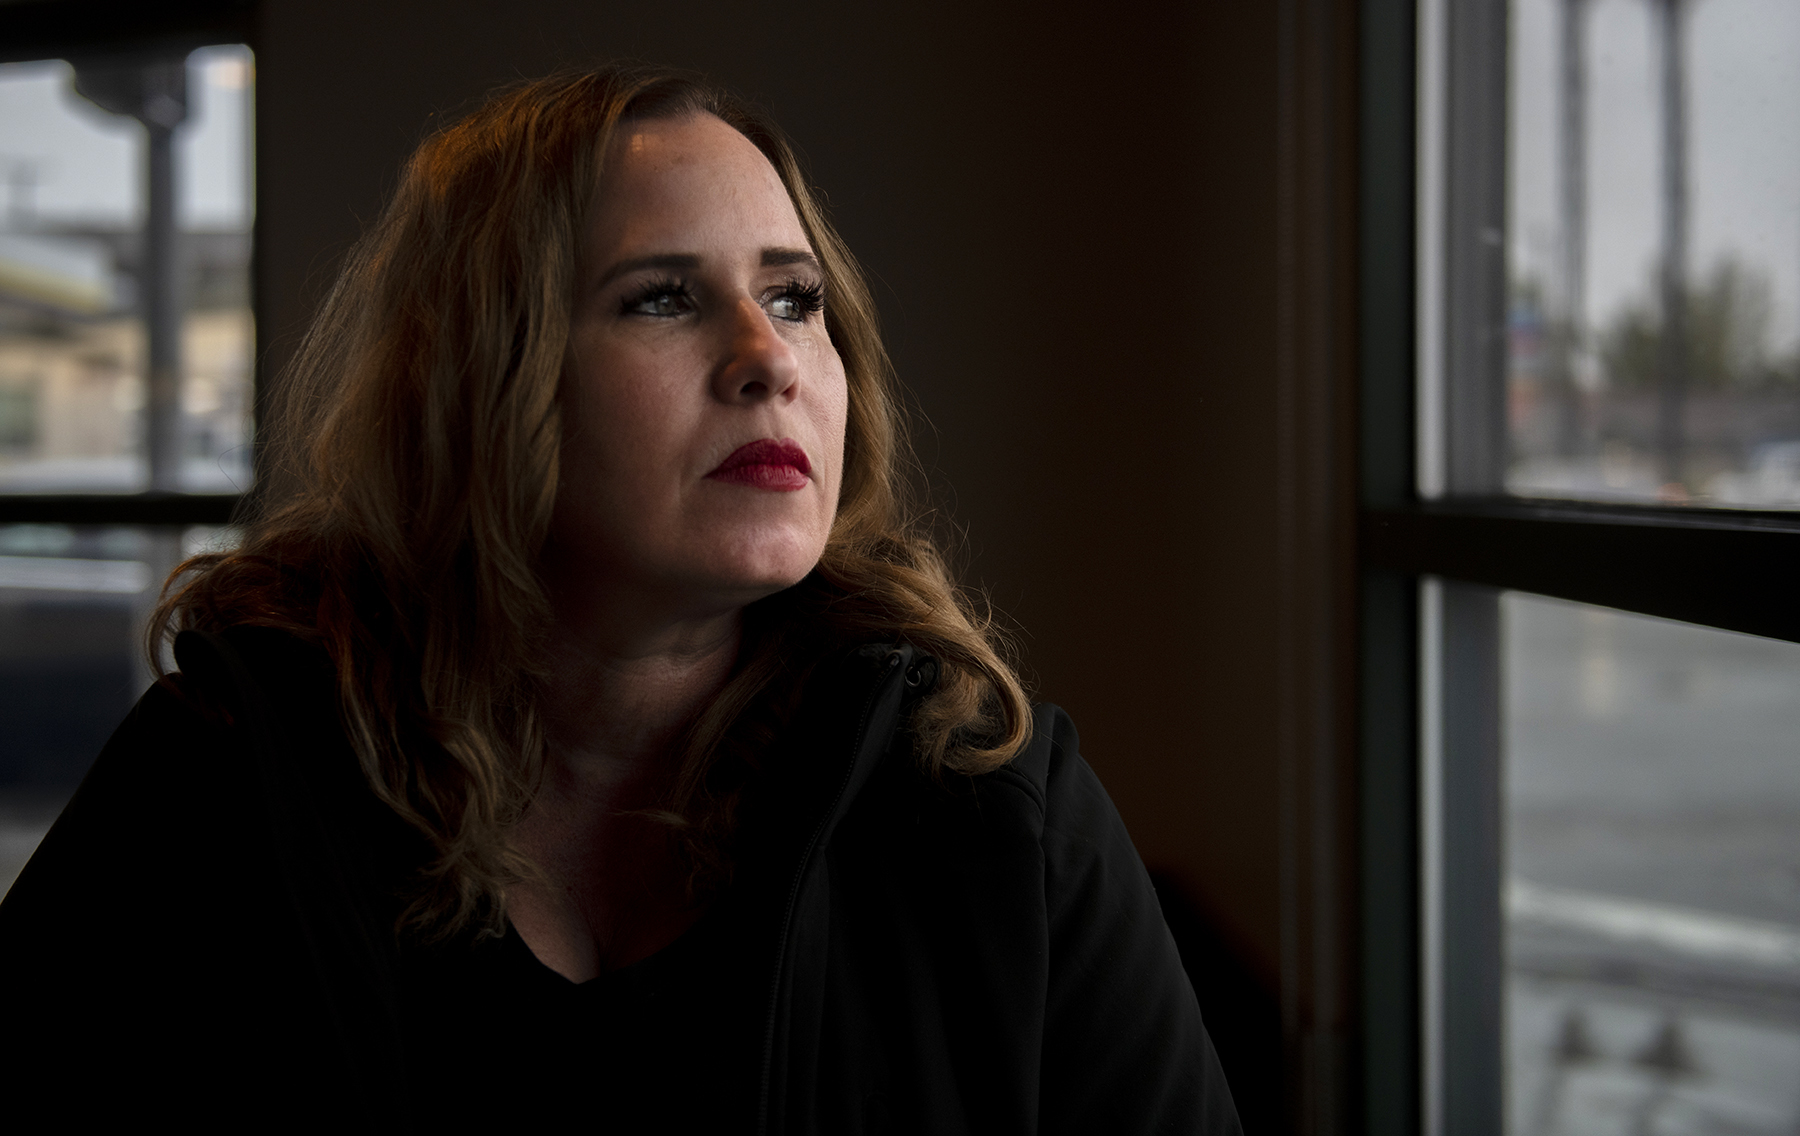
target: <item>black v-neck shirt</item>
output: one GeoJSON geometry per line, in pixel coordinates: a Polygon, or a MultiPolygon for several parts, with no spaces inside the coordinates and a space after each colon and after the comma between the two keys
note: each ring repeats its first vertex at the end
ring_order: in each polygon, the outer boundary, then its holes
{"type": "Polygon", "coordinates": [[[492,1125],[519,1131],[534,1123],[588,1122],[602,1130],[745,1132],[755,1127],[772,959],[773,929],[744,888],[734,888],[717,898],[703,917],[674,943],[636,963],[576,984],[543,964],[510,924],[504,937],[473,943],[465,940],[411,956],[404,1020],[411,1035],[408,1079],[419,1131],[466,1130],[492,1125]]]}
{"type": "Polygon", "coordinates": [[[370,791],[339,727],[331,673],[304,644],[254,629],[227,640],[183,632],[175,651],[196,690],[229,693],[230,728],[169,686],[154,687],[132,712],[0,907],[0,970],[10,977],[0,1057],[18,1091],[72,1128],[117,1128],[168,1115],[201,1129],[406,1132],[754,1130],[765,1083],[769,1133],[1242,1133],[1190,987],[1135,849],[1060,710],[1037,708],[1029,746],[1006,768],[976,777],[929,779],[903,759],[907,652],[860,653],[824,673],[759,779],[731,858],[737,875],[705,919],[666,951],[588,988],[547,972],[515,938],[456,939],[428,949],[396,934],[397,909],[431,850],[370,791]],[[778,939],[782,984],[770,995],[778,939]]]}

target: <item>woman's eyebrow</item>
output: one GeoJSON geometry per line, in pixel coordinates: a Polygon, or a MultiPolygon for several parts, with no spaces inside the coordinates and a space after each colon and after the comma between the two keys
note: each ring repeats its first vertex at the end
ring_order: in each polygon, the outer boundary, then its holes
{"type": "Polygon", "coordinates": [[[596,286],[602,287],[624,274],[645,269],[692,270],[700,267],[701,257],[691,254],[660,254],[622,260],[614,263],[602,276],[596,286]]]}
{"type": "MultiPolygon", "coordinates": [[[[648,269],[691,271],[700,267],[701,259],[698,255],[670,253],[624,259],[611,265],[598,281],[596,287],[603,287],[619,277],[628,273],[648,269]]],[[[760,255],[761,267],[778,267],[796,264],[804,264],[816,269],[820,268],[817,258],[810,250],[801,248],[777,248],[765,248],[760,255]]]]}
{"type": "Polygon", "coordinates": [[[820,268],[817,258],[810,250],[794,248],[765,248],[761,255],[761,266],[766,267],[777,267],[796,264],[804,264],[816,269],[820,268]]]}

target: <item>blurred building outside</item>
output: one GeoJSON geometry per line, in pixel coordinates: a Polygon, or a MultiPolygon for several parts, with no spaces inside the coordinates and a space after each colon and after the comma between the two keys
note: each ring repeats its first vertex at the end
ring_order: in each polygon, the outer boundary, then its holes
{"type": "MultiPolygon", "coordinates": [[[[0,492],[137,492],[145,489],[143,325],[131,294],[140,242],[132,232],[10,227],[0,233],[0,492]]],[[[254,329],[247,303],[249,234],[241,232],[188,232],[182,242],[193,287],[181,328],[182,406],[187,425],[181,485],[190,492],[236,492],[248,487],[250,363],[254,329]]]]}

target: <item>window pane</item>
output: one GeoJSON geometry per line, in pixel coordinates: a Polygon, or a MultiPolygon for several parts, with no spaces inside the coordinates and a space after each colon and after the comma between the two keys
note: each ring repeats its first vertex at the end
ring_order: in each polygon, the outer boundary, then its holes
{"type": "Polygon", "coordinates": [[[159,87],[139,81],[152,66],[81,71],[60,60],[0,66],[0,174],[4,174],[4,213],[0,215],[0,492],[132,492],[150,488],[154,463],[161,489],[224,492],[249,488],[250,377],[254,335],[249,298],[253,66],[246,47],[202,48],[162,68],[159,87]],[[149,238],[152,134],[140,116],[174,125],[168,138],[173,233],[167,245],[149,238]],[[159,403],[152,377],[151,294],[171,291],[174,308],[154,344],[156,357],[169,359],[175,381],[159,403]],[[160,404],[173,419],[152,463],[151,428],[160,404]]]}
{"type": "Polygon", "coordinates": [[[1508,156],[1508,491],[1520,495],[1774,508],[1800,508],[1800,114],[1800,6],[1786,0],[1512,0],[1508,156]]]}
{"type": "Polygon", "coordinates": [[[165,575],[179,558],[232,544],[234,529],[193,526],[185,531],[114,527],[77,527],[58,525],[0,525],[0,895],[7,889],[115,727],[149,682],[148,666],[139,657],[142,627],[165,575]]]}
{"type": "Polygon", "coordinates": [[[1794,1132],[1800,1118],[1800,773],[1800,646],[1513,593],[1502,597],[1509,1128],[1512,1132],[1794,1132]]]}

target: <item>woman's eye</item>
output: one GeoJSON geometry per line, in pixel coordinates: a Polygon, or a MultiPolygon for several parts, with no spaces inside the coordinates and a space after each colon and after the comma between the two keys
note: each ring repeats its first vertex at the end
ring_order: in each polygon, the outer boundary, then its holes
{"type": "Polygon", "coordinates": [[[795,281],[787,284],[770,299],[768,309],[772,317],[795,322],[802,322],[809,316],[823,310],[823,286],[818,283],[805,284],[795,281]]]}
{"type": "Polygon", "coordinates": [[[627,296],[622,305],[622,313],[660,317],[672,317],[682,315],[692,311],[694,307],[692,295],[686,284],[669,281],[660,281],[651,284],[627,296]]]}

